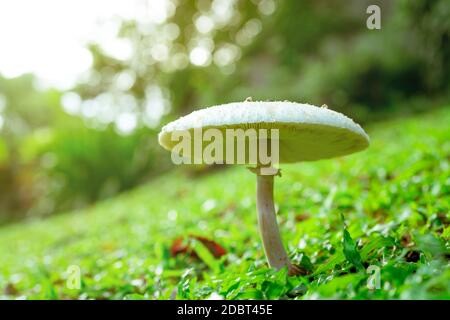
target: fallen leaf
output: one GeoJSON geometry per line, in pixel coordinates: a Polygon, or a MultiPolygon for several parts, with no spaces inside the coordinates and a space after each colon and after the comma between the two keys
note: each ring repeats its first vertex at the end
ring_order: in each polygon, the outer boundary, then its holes
{"type": "Polygon", "coordinates": [[[295,216],[295,221],[298,222],[304,221],[310,218],[310,215],[307,213],[302,213],[304,214],[299,214],[295,216]]]}
{"type": "Polygon", "coordinates": [[[14,296],[18,294],[19,292],[15,286],[11,283],[8,283],[5,288],[4,291],[6,295],[14,296]]]}
{"type": "Polygon", "coordinates": [[[200,241],[216,259],[226,254],[226,250],[216,242],[205,237],[192,235],[190,235],[186,238],[180,237],[174,240],[170,249],[171,255],[175,256],[179,254],[188,254],[193,257],[198,258],[197,254],[195,252],[189,244],[189,239],[194,239],[200,241]]]}

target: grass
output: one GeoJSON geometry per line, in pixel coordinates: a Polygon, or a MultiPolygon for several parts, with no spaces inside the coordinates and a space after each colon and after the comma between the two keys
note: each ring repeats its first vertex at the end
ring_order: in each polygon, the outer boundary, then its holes
{"type": "Polygon", "coordinates": [[[282,166],[283,178],[276,178],[275,196],[279,212],[278,218],[283,239],[293,260],[302,267],[304,276],[288,277],[285,270],[276,272],[267,268],[258,232],[255,208],[255,176],[241,166],[193,179],[177,170],[133,191],[80,212],[60,215],[46,220],[18,223],[0,228],[0,297],[9,299],[22,298],[53,299],[201,299],[220,296],[227,299],[290,299],[332,298],[355,299],[450,299],[450,293],[450,212],[450,108],[443,109],[411,118],[389,121],[367,128],[373,142],[367,151],[339,159],[282,166]],[[74,265],[81,269],[81,288],[76,290],[67,285],[68,269],[74,265]],[[193,236],[206,237],[227,251],[221,258],[215,258],[206,244],[193,236]],[[173,255],[174,241],[180,237],[190,250],[173,255]],[[381,276],[377,283],[377,270],[381,276]],[[369,289],[368,283],[376,286],[369,289]]]}

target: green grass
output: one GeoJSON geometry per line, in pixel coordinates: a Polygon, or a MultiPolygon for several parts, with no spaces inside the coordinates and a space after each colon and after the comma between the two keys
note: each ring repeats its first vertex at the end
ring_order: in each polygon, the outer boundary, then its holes
{"type": "Polygon", "coordinates": [[[348,299],[405,299],[450,298],[450,226],[450,107],[432,113],[380,123],[367,128],[373,142],[367,151],[338,159],[282,166],[283,178],[276,178],[275,196],[279,211],[278,217],[283,239],[293,260],[303,268],[304,276],[288,277],[285,270],[276,272],[267,268],[258,232],[255,208],[255,176],[242,166],[194,179],[175,171],[133,191],[80,212],[60,215],[43,221],[20,223],[0,228],[0,298],[103,299],[203,299],[214,293],[228,299],[262,298],[273,299],[341,298],[348,299]],[[199,259],[186,254],[171,256],[170,249],[174,239],[194,234],[208,238],[223,246],[227,252],[221,259],[215,259],[200,241],[190,241],[199,259]],[[67,270],[72,264],[81,268],[81,289],[71,289],[66,286],[67,270]],[[367,286],[370,271],[378,267],[381,273],[380,288],[371,290],[367,286]]]}

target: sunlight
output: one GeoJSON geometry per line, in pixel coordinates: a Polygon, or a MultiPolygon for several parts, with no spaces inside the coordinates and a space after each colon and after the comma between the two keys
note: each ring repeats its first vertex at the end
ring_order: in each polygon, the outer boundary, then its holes
{"type": "Polygon", "coordinates": [[[95,41],[106,51],[121,60],[128,60],[132,54],[130,45],[117,39],[116,35],[119,27],[119,19],[134,19],[151,23],[162,23],[175,12],[175,7],[170,1],[146,0],[121,1],[117,0],[67,0],[63,1],[53,0],[17,0],[0,2],[0,74],[9,78],[16,77],[26,73],[36,73],[42,85],[66,89],[74,85],[77,79],[91,67],[92,57],[89,51],[85,48],[85,44],[90,41],[95,41]]]}

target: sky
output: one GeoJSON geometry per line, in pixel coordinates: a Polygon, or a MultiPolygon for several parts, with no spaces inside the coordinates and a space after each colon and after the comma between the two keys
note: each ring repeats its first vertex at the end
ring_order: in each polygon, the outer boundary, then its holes
{"type": "Polygon", "coordinates": [[[85,47],[86,42],[93,41],[98,42],[111,51],[118,52],[126,52],[126,48],[122,48],[115,35],[119,26],[118,22],[120,18],[152,21],[156,23],[163,23],[167,16],[168,6],[172,4],[166,0],[1,0],[0,5],[0,74],[8,78],[15,77],[25,73],[32,73],[36,74],[42,85],[55,87],[62,90],[70,88],[82,74],[88,70],[92,62],[91,54],[85,47]]]}

